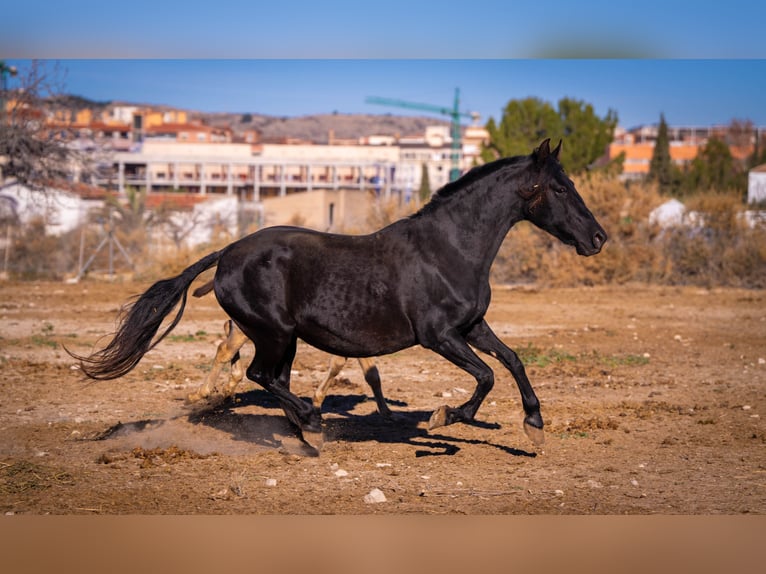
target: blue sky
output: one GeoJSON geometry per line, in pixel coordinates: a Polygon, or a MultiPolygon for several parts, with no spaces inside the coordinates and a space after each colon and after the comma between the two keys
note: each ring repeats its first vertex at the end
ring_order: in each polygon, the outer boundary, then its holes
{"type": "MultiPolygon", "coordinates": [[[[479,60],[185,60],[58,60],[66,91],[98,101],[123,100],[139,103],[164,104],[186,109],[291,116],[318,113],[375,113],[416,114],[420,112],[366,103],[367,96],[378,96],[452,107],[455,88],[460,90],[461,110],[480,112],[482,124],[492,116],[498,121],[508,100],[533,96],[555,104],[564,97],[587,101],[602,118],[611,109],[616,111],[622,127],[658,122],[661,112],[671,125],[707,125],[727,123],[733,119],[747,119],[766,127],[766,60],[646,60],[642,59],[568,60],[533,59],[479,60]]],[[[8,60],[23,70],[28,61],[8,60]]]]}
{"type": "Polygon", "coordinates": [[[643,0],[639,2],[620,2],[613,0],[483,0],[474,3],[464,0],[386,0],[378,3],[355,0],[217,0],[213,2],[181,2],[177,0],[133,0],[126,2],[104,2],[100,0],[74,0],[58,3],[36,0],[6,3],[2,12],[0,54],[19,57],[44,54],[61,57],[310,58],[449,58],[570,57],[574,55],[611,55],[651,58],[737,58],[766,56],[763,34],[766,4],[758,0],[732,0],[709,2],[673,0],[643,0]]]}
{"type": "Polygon", "coordinates": [[[662,112],[670,124],[711,125],[744,118],[766,126],[766,45],[762,40],[762,22],[766,20],[766,3],[744,0],[710,3],[646,0],[638,4],[602,0],[558,1],[409,2],[390,0],[382,3],[336,0],[321,2],[238,2],[226,0],[206,4],[135,0],[126,5],[82,0],[66,3],[54,12],[46,2],[30,0],[5,7],[0,44],[0,56],[23,69],[31,57],[61,61],[66,91],[97,100],[125,100],[209,111],[251,112],[287,116],[317,113],[416,113],[364,103],[369,95],[451,106],[455,88],[461,89],[461,108],[499,119],[507,101],[532,95],[555,104],[563,96],[591,102],[600,116],[613,108],[624,127],[656,122],[662,112]]]}

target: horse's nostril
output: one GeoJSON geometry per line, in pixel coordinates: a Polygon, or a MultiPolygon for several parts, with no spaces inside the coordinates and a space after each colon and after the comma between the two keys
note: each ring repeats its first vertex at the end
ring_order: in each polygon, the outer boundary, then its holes
{"type": "Polygon", "coordinates": [[[593,239],[593,244],[595,248],[600,249],[606,241],[606,233],[599,231],[594,234],[593,239]]]}

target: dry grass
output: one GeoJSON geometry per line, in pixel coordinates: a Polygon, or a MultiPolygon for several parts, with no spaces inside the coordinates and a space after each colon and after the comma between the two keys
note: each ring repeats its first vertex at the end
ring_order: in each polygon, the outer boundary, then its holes
{"type": "Polygon", "coordinates": [[[763,227],[749,228],[742,217],[744,206],[736,195],[710,192],[699,194],[686,202],[687,210],[698,212],[705,223],[704,229],[687,226],[664,230],[648,223],[650,212],[666,200],[652,184],[625,184],[602,175],[595,175],[576,182],[578,189],[586,202],[608,233],[609,239],[603,251],[597,257],[583,258],[547,234],[525,223],[516,226],[510,233],[493,267],[493,280],[505,283],[533,283],[552,286],[569,286],[636,282],[660,284],[692,284],[704,286],[732,286],[752,288],[766,288],[766,231],[763,227]]]}
{"type": "Polygon", "coordinates": [[[607,232],[609,240],[601,254],[592,258],[582,258],[570,247],[564,245],[551,236],[527,223],[519,224],[510,232],[493,267],[493,280],[508,283],[525,283],[532,282],[555,286],[614,283],[624,283],[629,281],[662,282],[668,274],[667,264],[656,244],[658,230],[648,224],[649,213],[663,201],[654,185],[626,185],[602,175],[593,175],[575,182],[586,203],[607,232]]]}
{"type": "MultiPolygon", "coordinates": [[[[704,227],[688,226],[663,230],[648,223],[650,212],[666,200],[654,185],[641,183],[623,184],[616,179],[597,174],[583,177],[575,182],[582,196],[610,237],[603,251],[596,257],[584,258],[546,233],[525,222],[514,227],[501,248],[492,270],[492,280],[499,283],[565,286],[626,283],[630,282],[766,288],[766,227],[747,227],[742,216],[745,207],[736,195],[711,192],[699,193],[686,201],[687,208],[700,214],[705,223],[704,227]]],[[[24,279],[61,279],[76,273],[81,236],[79,230],[60,238],[46,237],[38,224],[16,232],[8,268],[12,277],[24,279]]],[[[235,238],[225,232],[217,233],[214,243],[191,249],[159,244],[137,230],[127,236],[118,231],[118,237],[135,261],[134,278],[148,281],[178,273],[192,261],[229,243],[235,238]]],[[[358,228],[340,230],[346,233],[369,233],[418,210],[419,203],[402,204],[392,199],[378,201],[370,211],[366,223],[358,228]]],[[[84,251],[86,258],[92,253],[101,237],[88,232],[84,251]]],[[[103,249],[92,267],[93,272],[106,269],[108,249],[103,249]]],[[[118,274],[125,270],[120,254],[115,253],[118,274]]]]}
{"type": "Polygon", "coordinates": [[[673,266],[672,281],[679,283],[690,283],[708,286],[722,285],[739,287],[766,288],[766,228],[762,225],[751,228],[746,224],[742,203],[735,195],[707,191],[692,198],[686,203],[689,210],[699,213],[704,223],[704,227],[674,229],[664,238],[666,253],[673,266]]]}

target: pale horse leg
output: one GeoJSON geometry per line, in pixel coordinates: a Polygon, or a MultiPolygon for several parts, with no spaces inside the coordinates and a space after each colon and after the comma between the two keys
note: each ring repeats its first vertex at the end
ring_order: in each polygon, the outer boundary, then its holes
{"type": "MultiPolygon", "coordinates": [[[[239,350],[249,338],[229,319],[224,324],[225,340],[219,344],[211,371],[207,375],[204,381],[197,390],[187,396],[186,403],[191,403],[206,399],[217,391],[216,382],[221,372],[223,365],[228,362],[231,366],[230,377],[219,394],[224,398],[232,396],[236,387],[243,380],[245,372],[240,360],[239,350]]],[[[366,381],[371,388],[373,392],[379,414],[389,420],[394,419],[394,415],[388,406],[383,395],[379,371],[371,358],[359,358],[358,360],[366,381]]],[[[330,362],[330,369],[327,377],[316,389],[312,401],[315,407],[320,408],[329,390],[347,361],[344,357],[332,356],[330,362]]]]}

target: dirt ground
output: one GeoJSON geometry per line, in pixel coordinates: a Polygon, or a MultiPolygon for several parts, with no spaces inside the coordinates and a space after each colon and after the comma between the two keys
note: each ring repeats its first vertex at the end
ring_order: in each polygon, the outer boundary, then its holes
{"type": "MultiPolygon", "coordinates": [[[[0,285],[0,510],[4,514],[652,514],[763,514],[766,510],[766,291],[639,286],[571,289],[495,288],[487,319],[498,335],[521,355],[542,406],[547,443],[535,449],[523,432],[519,393],[509,373],[494,358],[485,358],[496,372],[496,383],[472,425],[458,424],[428,432],[427,420],[435,407],[464,403],[476,382],[436,354],[417,347],[377,359],[385,395],[399,418],[394,424],[380,418],[357,362],[349,360],[323,406],[325,444],[319,453],[300,443],[274,400],[254,383],[243,381],[233,401],[214,407],[190,409],[183,401],[209,371],[225,318],[212,296],[190,300],[183,319],[171,336],[148,354],[131,374],[111,382],[87,382],[60,344],[82,354],[113,329],[120,304],[149,285],[87,281],[78,284],[5,282],[0,285]]],[[[307,399],[326,373],[330,356],[300,343],[291,388],[307,399]]],[[[246,362],[253,354],[249,345],[242,350],[246,362]]]]}

